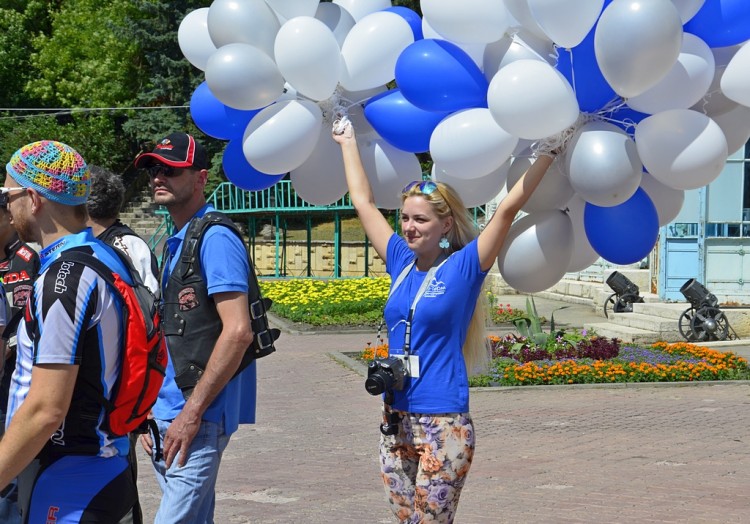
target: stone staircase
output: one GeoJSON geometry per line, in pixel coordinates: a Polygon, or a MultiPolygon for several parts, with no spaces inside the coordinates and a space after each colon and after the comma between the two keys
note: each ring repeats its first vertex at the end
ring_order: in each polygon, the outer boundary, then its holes
{"type": "MultiPolygon", "coordinates": [[[[143,239],[148,242],[151,237],[162,223],[164,219],[164,215],[157,215],[155,212],[158,206],[153,203],[152,196],[149,188],[145,187],[127,202],[120,214],[121,221],[129,226],[143,239]]],[[[157,254],[161,252],[161,246],[157,246],[155,250],[157,254]]]]}
{"type": "Polygon", "coordinates": [[[688,307],[688,303],[664,303],[659,301],[658,295],[649,292],[651,286],[649,270],[635,267],[615,268],[595,265],[584,272],[568,276],[553,287],[538,295],[545,297],[582,304],[589,304],[601,318],[601,322],[585,322],[583,328],[592,329],[600,335],[635,343],[652,343],[658,341],[674,342],[684,340],[678,330],[678,320],[681,313],[688,307]],[[637,285],[644,303],[633,303],[633,312],[625,313],[614,313],[609,307],[608,312],[609,319],[605,315],[604,307],[607,300],[614,292],[606,283],[607,277],[616,270],[637,285]]]}
{"type": "Polygon", "coordinates": [[[608,319],[603,319],[603,322],[584,323],[584,328],[594,330],[597,334],[610,338],[617,338],[626,342],[641,343],[645,344],[659,341],[672,342],[685,341],[679,330],[678,326],[680,315],[690,306],[686,303],[675,303],[646,302],[633,304],[633,311],[625,313],[610,313],[608,319]]]}

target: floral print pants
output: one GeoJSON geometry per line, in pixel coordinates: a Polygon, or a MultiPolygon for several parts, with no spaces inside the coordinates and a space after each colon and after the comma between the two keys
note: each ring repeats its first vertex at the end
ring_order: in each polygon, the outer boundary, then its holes
{"type": "Polygon", "coordinates": [[[401,523],[452,523],[455,517],[460,494],[470,467],[474,453],[475,439],[472,420],[468,413],[431,415],[411,413],[403,413],[398,434],[393,436],[381,435],[380,454],[381,471],[390,507],[401,523]]]}

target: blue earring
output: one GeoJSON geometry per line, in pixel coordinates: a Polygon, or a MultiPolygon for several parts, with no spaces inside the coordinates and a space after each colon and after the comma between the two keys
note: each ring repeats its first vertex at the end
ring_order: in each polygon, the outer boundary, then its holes
{"type": "Polygon", "coordinates": [[[447,237],[443,236],[440,240],[439,243],[439,247],[442,249],[447,249],[450,247],[450,243],[447,237]]]}

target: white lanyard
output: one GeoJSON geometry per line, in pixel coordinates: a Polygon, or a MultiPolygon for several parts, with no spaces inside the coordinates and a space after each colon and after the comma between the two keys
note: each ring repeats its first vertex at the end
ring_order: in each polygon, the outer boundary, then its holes
{"type": "MultiPolygon", "coordinates": [[[[406,320],[405,321],[405,335],[403,349],[404,354],[408,359],[410,352],[410,348],[411,326],[416,306],[428,287],[437,271],[447,260],[446,258],[436,265],[434,264],[427,273],[413,301],[406,320]]],[[[403,269],[395,281],[389,292],[389,299],[395,291],[405,279],[414,266],[416,261],[413,261],[403,269]]],[[[435,261],[437,263],[440,258],[435,261]]]]}

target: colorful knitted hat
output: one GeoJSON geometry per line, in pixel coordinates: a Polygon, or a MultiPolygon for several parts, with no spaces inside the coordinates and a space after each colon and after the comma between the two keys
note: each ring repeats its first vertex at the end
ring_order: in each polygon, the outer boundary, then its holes
{"type": "Polygon", "coordinates": [[[15,152],[6,166],[7,173],[21,186],[34,189],[47,199],[61,204],[73,206],[86,203],[90,190],[90,173],[86,163],[79,153],[67,145],[56,141],[44,140],[25,145],[15,152]]]}

